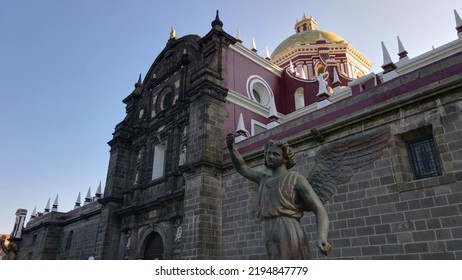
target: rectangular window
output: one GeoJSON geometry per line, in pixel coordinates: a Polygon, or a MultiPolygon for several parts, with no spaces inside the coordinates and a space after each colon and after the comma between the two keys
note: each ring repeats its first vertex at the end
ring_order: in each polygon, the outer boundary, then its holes
{"type": "Polygon", "coordinates": [[[152,180],[154,180],[160,178],[164,176],[165,168],[165,158],[167,147],[166,143],[161,143],[163,144],[159,144],[154,147],[154,157],[153,161],[152,180]]]}
{"type": "Polygon", "coordinates": [[[430,136],[420,140],[412,142],[408,144],[410,156],[415,178],[420,179],[432,177],[441,176],[442,172],[440,163],[433,137],[430,136]]]}
{"type": "Polygon", "coordinates": [[[71,246],[73,235],[73,231],[69,231],[66,242],[65,250],[69,250],[71,246]]]}

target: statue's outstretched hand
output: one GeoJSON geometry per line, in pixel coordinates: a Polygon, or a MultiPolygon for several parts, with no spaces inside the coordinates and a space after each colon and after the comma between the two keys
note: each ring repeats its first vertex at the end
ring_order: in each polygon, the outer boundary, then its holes
{"type": "Polygon", "coordinates": [[[331,252],[332,248],[330,244],[325,240],[321,239],[318,239],[316,242],[316,244],[322,254],[326,256],[331,252]]]}
{"type": "Polygon", "coordinates": [[[232,148],[234,145],[235,141],[235,137],[233,133],[228,133],[226,137],[226,141],[227,145],[228,148],[232,148]]]}

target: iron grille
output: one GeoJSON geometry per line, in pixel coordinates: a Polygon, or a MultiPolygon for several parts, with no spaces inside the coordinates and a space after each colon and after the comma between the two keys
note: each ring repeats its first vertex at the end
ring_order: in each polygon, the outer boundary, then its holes
{"type": "Polygon", "coordinates": [[[432,177],[441,176],[442,174],[441,167],[438,155],[433,138],[429,137],[409,144],[409,150],[414,173],[416,179],[420,179],[432,177]]]}

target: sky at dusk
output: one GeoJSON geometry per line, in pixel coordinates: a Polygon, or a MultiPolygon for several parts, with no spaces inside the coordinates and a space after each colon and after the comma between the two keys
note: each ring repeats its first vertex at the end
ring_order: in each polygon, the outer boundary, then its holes
{"type": "Polygon", "coordinates": [[[2,105],[0,112],[0,233],[11,233],[15,220],[15,213],[18,208],[28,209],[27,222],[34,208],[42,213],[49,198],[53,201],[59,195],[59,212],[72,210],[79,191],[84,199],[89,187],[93,196],[100,181],[104,188],[109,158],[109,147],[107,143],[111,139],[115,126],[125,117],[125,107],[122,100],[131,93],[140,73],[143,77],[167,43],[171,27],[175,28],[178,37],[190,34],[206,35],[218,8],[224,30],[234,37],[239,29],[243,45],[250,48],[254,36],[259,55],[265,56],[265,46],[271,52],[286,38],[294,33],[294,23],[305,14],[314,18],[318,23],[318,29],[331,31],[341,36],[373,62],[373,71],[379,73],[383,62],[381,40],[385,43],[394,60],[398,60],[396,36],[399,36],[411,58],[457,39],[454,9],[462,16],[462,1],[456,0],[423,1],[417,0],[362,1],[358,0],[342,1],[284,1],[278,0],[256,1],[208,1],[88,0],[72,1],[68,0],[14,1],[0,0],[0,101],[2,105]]]}

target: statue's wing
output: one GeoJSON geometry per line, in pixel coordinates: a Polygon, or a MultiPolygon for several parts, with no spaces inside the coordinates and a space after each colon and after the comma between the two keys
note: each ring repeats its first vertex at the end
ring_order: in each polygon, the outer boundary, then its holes
{"type": "Polygon", "coordinates": [[[316,153],[315,165],[307,178],[314,190],[323,204],[334,194],[336,187],[340,184],[346,183],[352,178],[352,171],[372,163],[382,156],[384,150],[387,146],[390,138],[390,127],[376,131],[361,136],[335,142],[324,147],[316,153]]]}

